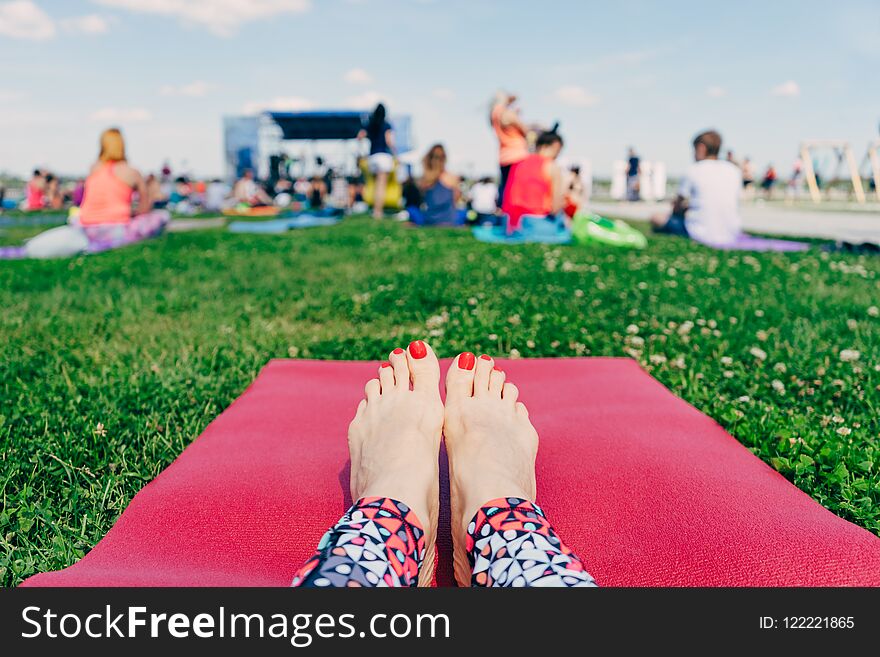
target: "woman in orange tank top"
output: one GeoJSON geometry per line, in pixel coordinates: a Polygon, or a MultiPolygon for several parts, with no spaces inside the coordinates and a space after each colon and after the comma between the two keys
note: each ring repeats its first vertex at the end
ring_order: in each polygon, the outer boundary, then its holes
{"type": "Polygon", "coordinates": [[[503,92],[499,92],[493,102],[490,114],[490,121],[499,143],[499,156],[500,174],[497,206],[501,207],[504,201],[504,195],[511,168],[526,158],[529,153],[526,128],[520,120],[517,111],[512,107],[516,100],[516,96],[503,92]]]}
{"type": "Polygon", "coordinates": [[[143,178],[140,173],[127,164],[123,137],[118,129],[112,128],[103,132],[101,136],[99,157],[86,180],[84,196],[80,211],[79,221],[82,226],[89,226],[111,224],[128,224],[132,218],[132,199],[134,190],[138,190],[139,202],[137,214],[145,214],[150,211],[152,204],[143,178]]]}

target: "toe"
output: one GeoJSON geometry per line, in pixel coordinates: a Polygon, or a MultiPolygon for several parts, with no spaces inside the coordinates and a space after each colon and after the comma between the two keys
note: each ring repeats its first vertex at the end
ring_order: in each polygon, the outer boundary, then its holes
{"type": "Polygon", "coordinates": [[[517,388],[513,383],[505,382],[503,386],[502,393],[502,399],[510,405],[514,406],[518,399],[519,392],[517,388]]]}
{"type": "Polygon", "coordinates": [[[500,398],[502,394],[502,390],[506,377],[505,372],[496,366],[494,366],[490,374],[489,385],[489,395],[495,398],[500,398]]]}
{"type": "Polygon", "coordinates": [[[389,361],[392,367],[397,387],[409,389],[410,379],[410,373],[404,349],[397,347],[389,355],[389,361]]]}
{"type": "Polygon", "coordinates": [[[476,360],[474,379],[474,396],[479,397],[488,394],[490,382],[490,377],[494,363],[493,359],[489,355],[483,354],[476,360]]]}
{"type": "Polygon", "coordinates": [[[421,340],[417,340],[410,343],[406,351],[406,359],[414,391],[439,392],[440,367],[438,359],[430,346],[421,340]]]}
{"type": "Polygon", "coordinates": [[[379,379],[371,379],[366,383],[365,388],[365,393],[366,399],[368,403],[375,400],[380,396],[381,390],[381,385],[379,379]]]}
{"type": "Polygon", "coordinates": [[[520,402],[516,402],[515,407],[518,414],[528,419],[529,414],[528,410],[524,403],[520,402]]]}
{"type": "Polygon", "coordinates": [[[378,376],[382,392],[386,392],[395,386],[395,371],[390,362],[384,362],[380,364],[378,376]]]}
{"type": "Polygon", "coordinates": [[[465,352],[458,355],[451,365],[447,374],[446,381],[447,396],[467,397],[472,396],[473,392],[474,369],[475,365],[475,355],[469,352],[465,352]]]}

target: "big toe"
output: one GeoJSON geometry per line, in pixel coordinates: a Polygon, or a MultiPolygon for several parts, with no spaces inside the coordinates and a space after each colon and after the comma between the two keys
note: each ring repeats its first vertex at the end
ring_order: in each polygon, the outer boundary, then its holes
{"type": "Polygon", "coordinates": [[[473,353],[465,352],[458,355],[454,360],[447,373],[446,382],[447,398],[452,399],[472,396],[474,391],[475,357],[473,353]]]}
{"type": "Polygon", "coordinates": [[[421,340],[417,340],[410,343],[406,350],[406,358],[413,386],[413,390],[439,393],[440,368],[438,359],[430,346],[421,340]]]}

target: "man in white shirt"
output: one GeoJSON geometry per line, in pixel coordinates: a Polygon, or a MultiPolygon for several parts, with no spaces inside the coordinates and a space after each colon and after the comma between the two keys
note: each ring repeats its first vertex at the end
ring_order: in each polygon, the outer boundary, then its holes
{"type": "Polygon", "coordinates": [[[488,177],[484,177],[471,186],[469,193],[471,208],[481,219],[480,223],[492,218],[496,215],[497,208],[498,186],[488,177]]]}
{"type": "Polygon", "coordinates": [[[652,222],[656,232],[671,234],[690,238],[705,244],[720,246],[733,243],[742,231],[742,222],[739,211],[739,201],[742,183],[741,170],[732,163],[718,159],[722,141],[720,134],[715,131],[706,131],[697,136],[693,142],[695,164],[690,167],[681,181],[670,215],[653,217],[652,222]]]}

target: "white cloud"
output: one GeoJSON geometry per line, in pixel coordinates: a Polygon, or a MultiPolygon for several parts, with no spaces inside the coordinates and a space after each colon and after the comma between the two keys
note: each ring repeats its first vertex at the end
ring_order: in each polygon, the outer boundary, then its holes
{"type": "Polygon", "coordinates": [[[148,13],[176,18],[187,24],[194,24],[205,28],[217,36],[228,37],[235,33],[241,24],[284,14],[304,13],[311,9],[311,0],[92,0],[100,5],[128,10],[140,13],[148,13]]]}
{"type": "Polygon", "coordinates": [[[596,105],[599,101],[598,97],[589,93],[582,87],[575,85],[566,85],[556,89],[555,96],[558,101],[571,106],[584,108],[596,105]]]}
{"type": "Polygon", "coordinates": [[[211,84],[201,80],[179,85],[165,85],[161,87],[159,91],[160,95],[167,96],[203,97],[215,87],[211,84]]]}
{"type": "Polygon", "coordinates": [[[96,35],[103,34],[109,31],[111,20],[99,14],[90,14],[86,15],[68,18],[61,20],[60,24],[62,28],[69,32],[91,35],[96,35]]]}
{"type": "Polygon", "coordinates": [[[245,104],[242,110],[244,114],[257,114],[266,111],[301,111],[315,108],[315,103],[308,99],[300,97],[277,97],[268,101],[250,101],[245,104]]]}
{"type": "Polygon", "coordinates": [[[431,94],[435,99],[445,101],[451,101],[455,100],[456,94],[452,89],[446,88],[437,88],[432,90],[431,94]]]}
{"type": "Polygon", "coordinates": [[[800,88],[796,81],[789,80],[774,87],[771,93],[777,96],[792,97],[796,97],[800,95],[800,88]]]}
{"type": "Polygon", "coordinates": [[[344,106],[354,109],[361,110],[372,109],[380,102],[388,104],[389,100],[388,96],[379,92],[374,90],[370,90],[357,95],[348,97],[344,101],[344,106]]]}
{"type": "Polygon", "coordinates": [[[95,122],[119,124],[125,123],[146,122],[152,120],[152,115],[147,109],[136,107],[128,108],[106,107],[98,110],[92,113],[89,118],[95,122]]]}
{"type": "Polygon", "coordinates": [[[706,95],[712,98],[720,98],[726,96],[727,90],[723,87],[715,85],[709,86],[706,90],[706,95]]]}
{"type": "Polygon", "coordinates": [[[15,0],[13,1],[0,3],[0,36],[31,40],[46,40],[55,36],[56,28],[52,18],[31,0],[15,0]]]}
{"type": "Polygon", "coordinates": [[[371,84],[373,81],[373,77],[365,70],[361,68],[353,68],[346,72],[343,77],[345,82],[353,84],[371,84]]]}

